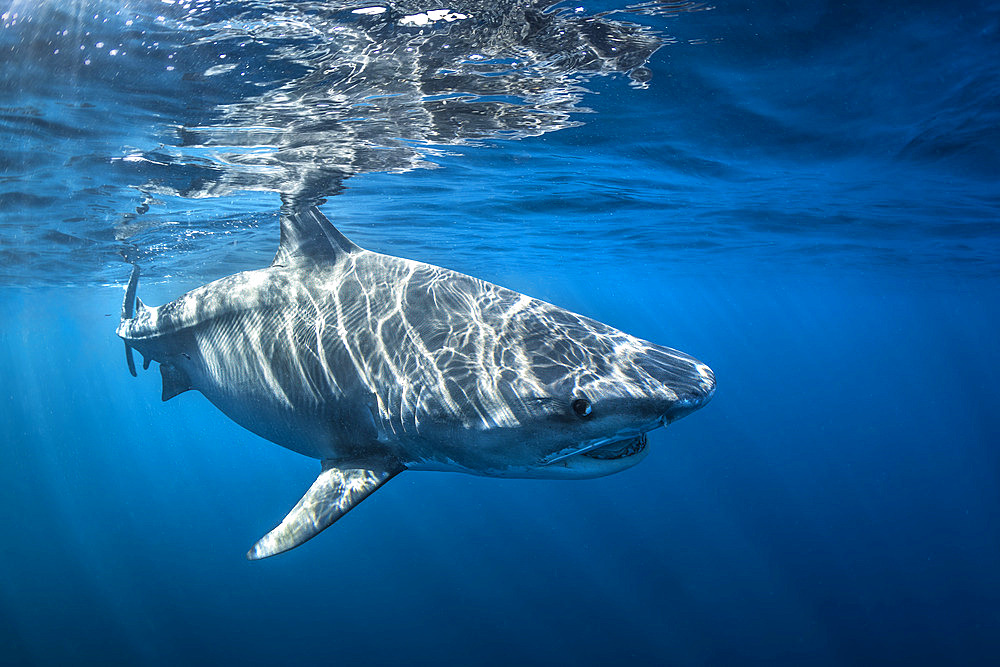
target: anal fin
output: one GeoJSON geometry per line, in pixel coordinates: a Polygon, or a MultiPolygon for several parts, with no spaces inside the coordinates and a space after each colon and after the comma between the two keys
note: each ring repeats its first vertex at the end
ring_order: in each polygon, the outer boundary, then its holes
{"type": "Polygon", "coordinates": [[[394,461],[379,469],[343,469],[330,465],[325,465],[323,470],[304,495],[278,526],[261,538],[246,555],[249,560],[257,560],[285,552],[306,542],[331,525],[389,480],[403,470],[403,466],[394,461]]]}

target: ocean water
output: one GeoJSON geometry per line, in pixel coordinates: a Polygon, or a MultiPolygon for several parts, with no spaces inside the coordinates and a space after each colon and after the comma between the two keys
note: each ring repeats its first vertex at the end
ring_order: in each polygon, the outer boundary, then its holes
{"type": "Polygon", "coordinates": [[[352,2],[5,1],[0,4],[0,654],[6,664],[817,664],[994,664],[1000,652],[1000,99],[1000,3],[722,1],[710,3],[352,2]],[[648,459],[621,474],[587,481],[501,480],[443,473],[403,473],[314,540],[280,557],[248,563],[246,548],[277,523],[314,479],[317,463],[243,431],[194,391],[161,404],[158,372],[129,376],[115,330],[131,261],[142,266],[141,299],[158,305],[216,277],[269,264],[277,244],[278,210],[312,203],[362,247],[449,267],[536,296],[704,360],[715,370],[719,389],[709,406],[651,435],[648,459]]]}

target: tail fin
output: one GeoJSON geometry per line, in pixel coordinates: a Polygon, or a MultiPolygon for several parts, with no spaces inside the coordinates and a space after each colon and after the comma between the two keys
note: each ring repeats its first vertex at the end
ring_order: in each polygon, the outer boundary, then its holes
{"type": "MultiPolygon", "coordinates": [[[[138,265],[133,265],[132,272],[127,286],[123,303],[121,319],[124,321],[133,318],[136,298],[136,293],[140,271],[138,265]]],[[[137,375],[131,347],[126,340],[125,345],[126,359],[129,370],[133,377],[137,375]]]]}

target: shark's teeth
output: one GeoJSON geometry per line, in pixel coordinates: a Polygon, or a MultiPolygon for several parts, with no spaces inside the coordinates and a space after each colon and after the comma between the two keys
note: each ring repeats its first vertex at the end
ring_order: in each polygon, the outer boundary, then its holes
{"type": "Polygon", "coordinates": [[[581,455],[588,456],[595,459],[606,460],[621,458],[633,455],[643,450],[647,443],[647,437],[645,432],[636,435],[614,440],[610,438],[596,440],[583,444],[564,449],[549,455],[540,462],[544,466],[550,465],[574,456],[581,455]]]}
{"type": "Polygon", "coordinates": [[[647,435],[644,433],[637,437],[627,440],[617,442],[583,453],[583,455],[593,459],[608,460],[623,458],[637,454],[646,448],[648,442],[647,435]]]}

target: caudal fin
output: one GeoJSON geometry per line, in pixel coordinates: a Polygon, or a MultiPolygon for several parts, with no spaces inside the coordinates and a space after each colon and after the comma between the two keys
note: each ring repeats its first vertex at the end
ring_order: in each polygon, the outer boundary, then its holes
{"type": "MultiPolygon", "coordinates": [[[[136,298],[136,293],[140,271],[138,265],[133,265],[131,275],[127,286],[123,303],[121,317],[122,321],[128,320],[133,317],[136,298]]],[[[136,369],[132,353],[132,349],[126,340],[125,345],[126,360],[129,370],[132,376],[137,376],[136,369]]]]}

